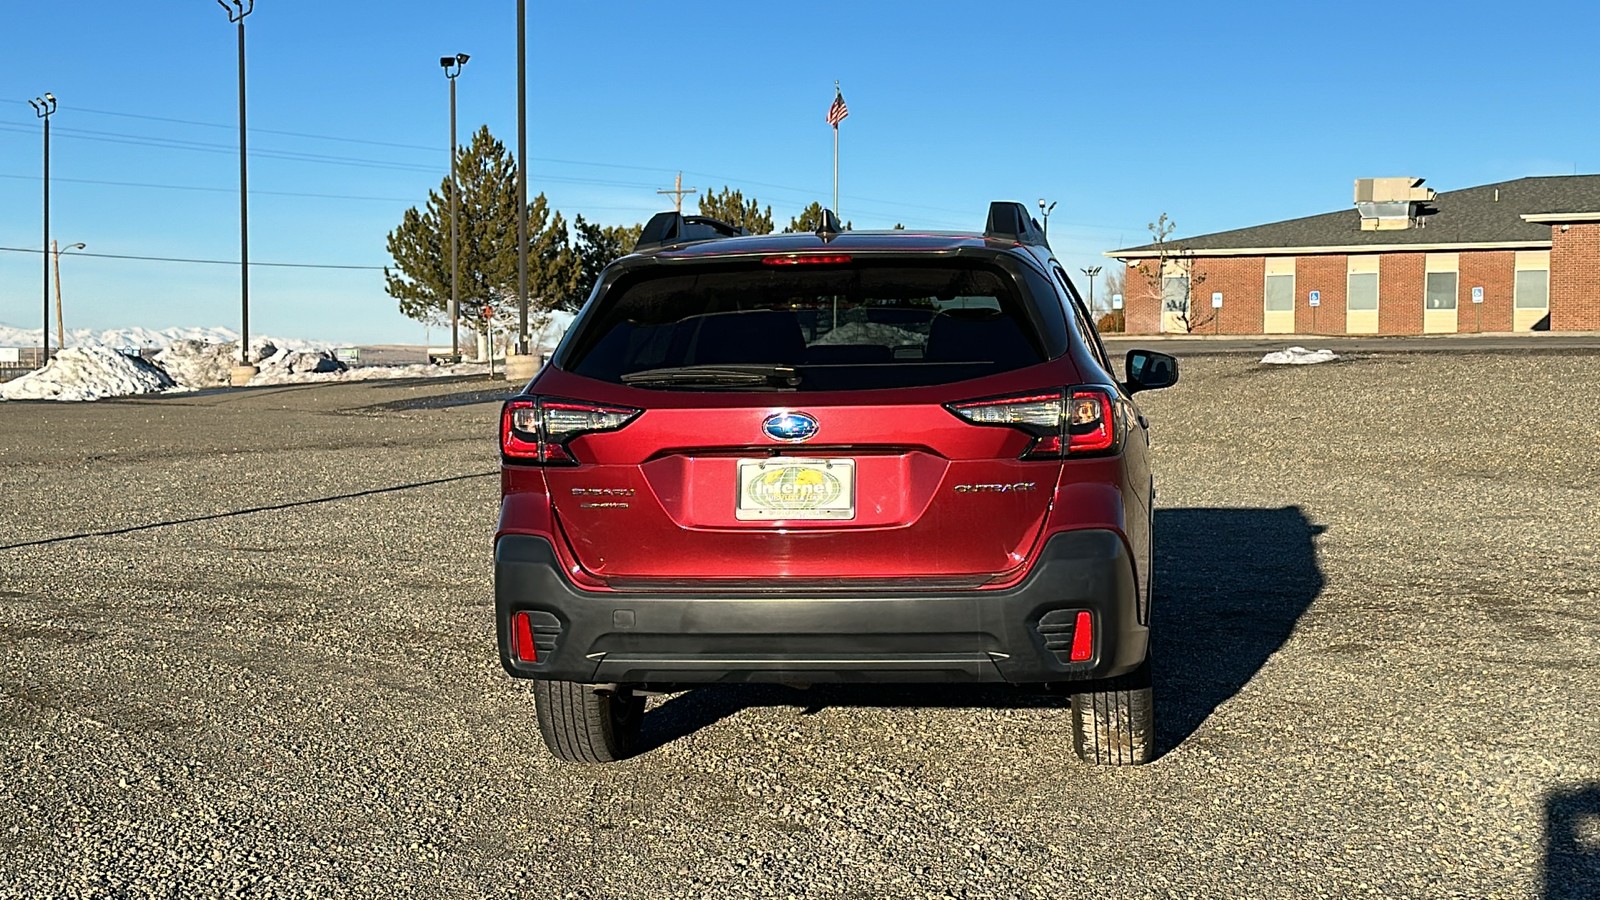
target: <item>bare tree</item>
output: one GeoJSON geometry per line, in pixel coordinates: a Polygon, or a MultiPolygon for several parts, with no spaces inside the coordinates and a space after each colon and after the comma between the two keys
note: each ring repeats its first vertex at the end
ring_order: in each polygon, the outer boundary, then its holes
{"type": "Polygon", "coordinates": [[[1120,267],[1108,266],[1101,277],[1101,284],[1095,294],[1095,309],[1091,311],[1098,316],[1105,312],[1113,311],[1113,298],[1119,295],[1125,295],[1126,290],[1124,270],[1120,267]]]}
{"type": "Polygon", "coordinates": [[[1207,276],[1194,268],[1194,255],[1187,248],[1174,245],[1169,239],[1176,226],[1164,211],[1156,221],[1148,224],[1156,254],[1154,260],[1143,260],[1134,266],[1146,283],[1152,297],[1160,299],[1162,314],[1172,313],[1187,334],[1212,321],[1214,314],[1209,306],[1198,307],[1193,300],[1207,276]],[[1182,274],[1169,277],[1168,272],[1174,270],[1182,274]],[[1175,282],[1169,291],[1168,280],[1175,282]]]}

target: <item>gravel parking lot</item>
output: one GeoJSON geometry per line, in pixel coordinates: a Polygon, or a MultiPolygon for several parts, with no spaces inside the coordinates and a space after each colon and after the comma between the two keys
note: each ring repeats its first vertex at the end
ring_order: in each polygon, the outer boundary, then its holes
{"type": "Polygon", "coordinates": [[[645,725],[651,749],[625,764],[598,768],[556,764],[540,745],[528,687],[503,675],[494,651],[489,540],[497,507],[494,392],[480,383],[384,383],[274,388],[77,405],[0,403],[0,896],[811,897],[1514,897],[1570,900],[1600,896],[1600,398],[1600,351],[1556,355],[1388,353],[1310,367],[1264,369],[1250,355],[1187,358],[1181,386],[1142,401],[1157,438],[1156,688],[1163,757],[1141,770],[1090,770],[1072,757],[1065,698],[993,690],[709,688],[656,701],[645,725]]]}

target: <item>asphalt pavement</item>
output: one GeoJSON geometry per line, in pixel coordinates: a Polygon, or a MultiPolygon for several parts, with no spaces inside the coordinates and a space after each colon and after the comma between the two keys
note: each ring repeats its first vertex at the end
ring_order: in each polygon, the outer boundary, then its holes
{"type": "Polygon", "coordinates": [[[1243,355],[1186,358],[1181,385],[1141,400],[1154,430],[1159,499],[1154,642],[1160,759],[1144,769],[1091,770],[1072,756],[1066,699],[997,689],[712,687],[653,701],[642,756],[607,768],[557,764],[540,745],[529,688],[502,673],[493,646],[490,539],[496,515],[495,384],[457,382],[281,387],[86,404],[0,403],[0,897],[573,897],[1432,897],[1591,898],[1600,896],[1600,547],[1593,523],[1600,483],[1600,353],[1356,354],[1326,366],[1268,368],[1243,355]]]}

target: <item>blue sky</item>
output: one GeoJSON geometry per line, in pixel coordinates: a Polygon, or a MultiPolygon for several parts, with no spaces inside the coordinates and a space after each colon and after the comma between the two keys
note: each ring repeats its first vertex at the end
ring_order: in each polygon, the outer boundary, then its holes
{"type": "MultiPolygon", "coordinates": [[[[639,222],[666,202],[654,193],[683,169],[686,187],[736,186],[770,204],[780,222],[832,192],[831,132],[823,119],[838,78],[852,112],[841,128],[841,213],[858,227],[980,228],[990,199],[1057,200],[1049,231],[1055,251],[1073,268],[1100,263],[1100,251],[1144,241],[1144,225],[1166,211],[1188,235],[1346,208],[1354,177],[1416,175],[1440,191],[1509,178],[1600,170],[1592,46],[1600,5],[1551,1],[1507,15],[1503,4],[1372,2],[1324,4],[1150,2],[1142,4],[1024,3],[866,2],[805,6],[740,2],[553,4],[531,0],[529,43],[530,184],[567,215],[620,224],[639,222]]],[[[212,0],[162,0],[158,3],[6,3],[0,31],[0,248],[40,247],[40,128],[25,100],[51,90],[62,104],[53,122],[53,236],[107,254],[235,260],[238,252],[235,34],[212,0]]],[[[252,261],[384,266],[386,233],[448,172],[448,92],[437,58],[461,51],[473,56],[459,80],[461,134],[485,123],[510,146],[515,143],[515,4],[510,0],[342,2],[260,0],[248,22],[252,261]]],[[[64,266],[68,327],[239,325],[237,268],[77,257],[64,266]]],[[[378,271],[254,268],[251,283],[253,333],[370,342],[422,342],[422,327],[399,315],[378,271]]],[[[38,326],[42,268],[37,255],[0,251],[0,324],[38,326]]]]}

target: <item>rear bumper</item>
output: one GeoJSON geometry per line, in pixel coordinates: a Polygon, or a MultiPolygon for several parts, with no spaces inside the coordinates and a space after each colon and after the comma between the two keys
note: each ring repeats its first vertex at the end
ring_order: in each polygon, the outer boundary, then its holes
{"type": "Polygon", "coordinates": [[[1053,536],[1029,577],[1008,590],[927,592],[865,591],[612,592],[581,591],[566,578],[547,539],[510,534],[497,541],[495,554],[497,634],[502,664],[513,676],[593,683],[688,684],[722,682],[1050,682],[1112,677],[1135,669],[1146,657],[1149,630],[1139,620],[1134,573],[1124,540],[1111,530],[1078,530],[1053,536]],[[513,654],[512,616],[529,612],[539,662],[525,663],[513,654]],[[1094,626],[1089,660],[1069,660],[1078,611],[1088,611],[1094,626]]]}

